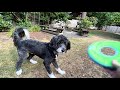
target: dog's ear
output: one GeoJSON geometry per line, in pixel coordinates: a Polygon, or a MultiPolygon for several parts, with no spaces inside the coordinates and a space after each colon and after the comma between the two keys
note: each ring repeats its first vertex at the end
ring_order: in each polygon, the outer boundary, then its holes
{"type": "Polygon", "coordinates": [[[70,41],[68,41],[67,45],[67,49],[68,51],[71,47],[71,45],[70,41]]]}
{"type": "Polygon", "coordinates": [[[55,36],[51,39],[50,43],[50,47],[52,47],[56,49],[57,45],[57,38],[59,37],[55,36]]]}

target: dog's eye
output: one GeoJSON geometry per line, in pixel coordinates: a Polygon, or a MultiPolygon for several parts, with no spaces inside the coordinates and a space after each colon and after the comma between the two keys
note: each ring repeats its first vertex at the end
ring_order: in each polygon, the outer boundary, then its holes
{"type": "Polygon", "coordinates": [[[61,44],[63,42],[60,41],[56,44],[61,44]]]}
{"type": "Polygon", "coordinates": [[[58,42],[58,44],[61,44],[61,42],[58,42]]]}

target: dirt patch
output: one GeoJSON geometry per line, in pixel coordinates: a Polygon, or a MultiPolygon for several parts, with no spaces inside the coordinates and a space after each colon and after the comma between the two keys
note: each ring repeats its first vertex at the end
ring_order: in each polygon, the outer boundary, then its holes
{"type": "Polygon", "coordinates": [[[6,34],[8,33],[4,32],[1,32],[0,35],[0,41],[5,42],[10,40],[11,38],[12,37],[8,37],[6,34]]]}
{"type": "Polygon", "coordinates": [[[51,34],[50,34],[43,32],[30,32],[30,37],[33,39],[42,41],[40,40],[44,41],[45,39],[46,41],[50,41],[50,39],[51,39],[53,35],[51,34]]]}
{"type": "Polygon", "coordinates": [[[103,54],[112,56],[116,53],[115,52],[112,48],[107,47],[105,47],[101,49],[101,51],[103,54]]]}

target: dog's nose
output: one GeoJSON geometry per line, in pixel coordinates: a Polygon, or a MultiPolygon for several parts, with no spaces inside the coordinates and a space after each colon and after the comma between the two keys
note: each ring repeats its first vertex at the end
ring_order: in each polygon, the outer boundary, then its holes
{"type": "Polygon", "coordinates": [[[65,49],[62,49],[62,52],[65,52],[65,49]]]}

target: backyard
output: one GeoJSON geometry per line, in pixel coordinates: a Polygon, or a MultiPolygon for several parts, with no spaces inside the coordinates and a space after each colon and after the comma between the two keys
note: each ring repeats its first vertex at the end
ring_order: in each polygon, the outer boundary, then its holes
{"type": "MultiPolygon", "coordinates": [[[[105,69],[96,64],[88,58],[87,51],[89,45],[94,42],[101,40],[114,40],[118,41],[120,40],[120,36],[116,34],[110,33],[104,31],[98,30],[90,30],[89,36],[87,37],[81,37],[83,36],[77,37],[68,37],[68,38],[71,42],[71,51],[70,49],[67,53],[61,54],[59,55],[58,59],[58,63],[61,68],[62,69],[66,71],[66,74],[64,75],[63,76],[57,73],[52,64],[51,66],[54,73],[57,78],[112,78],[111,74],[107,72],[106,71],[105,69]]],[[[17,52],[15,47],[13,44],[11,36],[10,38],[7,32],[1,32],[0,35],[0,78],[48,78],[47,73],[43,64],[43,60],[36,56],[32,58],[37,61],[39,62],[36,64],[32,64],[28,61],[26,59],[22,65],[23,73],[19,76],[16,75],[15,70],[15,65],[17,61],[17,52]]],[[[45,42],[49,42],[50,40],[53,36],[54,35],[50,34],[40,31],[41,32],[30,32],[30,35],[32,39],[34,39],[45,42]]]]}

